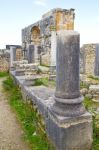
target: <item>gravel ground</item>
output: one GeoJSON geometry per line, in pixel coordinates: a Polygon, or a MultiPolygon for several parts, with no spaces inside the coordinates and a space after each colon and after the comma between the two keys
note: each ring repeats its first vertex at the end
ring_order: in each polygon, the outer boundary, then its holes
{"type": "Polygon", "coordinates": [[[19,124],[15,114],[14,113],[11,109],[8,103],[7,98],[5,95],[5,94],[2,87],[2,81],[5,79],[0,79],[0,150],[30,150],[28,144],[24,142],[23,137],[22,139],[23,132],[20,125],[19,124]]]}

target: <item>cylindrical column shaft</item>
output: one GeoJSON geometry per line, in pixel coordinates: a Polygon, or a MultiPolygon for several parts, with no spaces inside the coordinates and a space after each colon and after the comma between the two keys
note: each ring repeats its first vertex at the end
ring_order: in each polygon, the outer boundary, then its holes
{"type": "Polygon", "coordinates": [[[79,37],[80,37],[78,33],[74,31],[59,31],[57,34],[57,47],[56,66],[56,84],[55,101],[56,101],[52,110],[61,115],[70,116],[81,115],[85,110],[82,104],[82,102],[83,98],[80,96],[79,83],[79,59],[80,47],[79,42],[80,44],[79,37]]]}
{"type": "Polygon", "coordinates": [[[76,98],[80,96],[79,87],[79,49],[80,51],[79,42],[79,34],[73,31],[68,32],[70,31],[64,32],[65,31],[58,33],[57,38],[57,55],[56,59],[57,63],[56,68],[56,80],[57,78],[56,87],[56,94],[55,92],[56,97],[62,98],[66,98],[68,99],[72,98],[76,98]]]}

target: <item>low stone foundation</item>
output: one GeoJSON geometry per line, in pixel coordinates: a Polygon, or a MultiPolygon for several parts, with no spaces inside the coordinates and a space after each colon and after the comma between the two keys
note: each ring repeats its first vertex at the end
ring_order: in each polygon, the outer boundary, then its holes
{"type": "MultiPolygon", "coordinates": [[[[31,83],[27,84],[29,85],[24,84],[25,82],[25,76],[15,76],[15,71],[12,71],[10,72],[13,78],[15,83],[19,86],[24,100],[27,101],[31,100],[32,104],[36,107],[38,111],[42,116],[43,119],[44,117],[44,120],[46,128],[46,132],[47,132],[49,137],[53,143],[53,144],[57,145],[56,150],[71,150],[69,147],[70,144],[73,147],[72,150],[90,150],[86,148],[88,145],[88,148],[92,146],[90,143],[92,143],[92,133],[89,132],[92,130],[91,124],[92,122],[92,118],[90,114],[86,112],[85,114],[81,116],[76,118],[64,117],[60,117],[57,115],[53,114],[51,110],[50,109],[53,105],[55,101],[54,101],[53,97],[54,97],[55,90],[47,87],[41,86],[31,86],[31,83]],[[85,138],[81,140],[81,136],[83,133],[85,138]],[[78,143],[79,143],[80,147],[77,148],[78,143]],[[85,143],[85,147],[84,148],[83,143],[85,143]],[[88,141],[89,138],[89,143],[85,141],[88,141]],[[76,139],[75,137],[76,135],[76,139]]],[[[31,81],[32,83],[32,80],[31,81]]]]}

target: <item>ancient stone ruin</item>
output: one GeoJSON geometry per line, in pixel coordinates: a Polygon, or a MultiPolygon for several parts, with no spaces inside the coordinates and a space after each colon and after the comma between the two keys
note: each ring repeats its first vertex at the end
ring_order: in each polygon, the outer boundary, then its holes
{"type": "Polygon", "coordinates": [[[81,72],[84,74],[88,75],[92,75],[99,76],[99,44],[98,43],[96,44],[84,44],[81,49],[81,61],[82,63],[81,68],[81,72]]]}
{"type": "Polygon", "coordinates": [[[74,9],[66,10],[68,9],[54,9],[50,11],[42,16],[42,19],[35,23],[31,25],[30,25],[22,30],[22,45],[24,52],[24,57],[27,58],[28,58],[29,63],[35,62],[41,64],[41,65],[50,66],[51,68],[55,68],[56,66],[56,42],[57,32],[61,30],[73,30],[74,28],[74,18],[75,16],[74,9]]]}
{"type": "MultiPolygon", "coordinates": [[[[85,45],[80,49],[80,34],[74,30],[74,20],[75,16],[74,9],[62,9],[58,8],[50,11],[42,16],[42,19],[37,22],[22,29],[22,46],[8,45],[6,47],[9,55],[8,60],[10,69],[10,73],[12,76],[15,84],[19,86],[24,100],[29,102],[30,101],[32,102],[33,108],[35,108],[38,115],[41,115],[42,119],[41,123],[46,127],[46,131],[49,138],[55,147],[56,150],[92,150],[92,135],[93,137],[92,128],[92,118],[91,113],[87,112],[83,104],[83,96],[80,91],[80,70],[82,75],[99,75],[99,63],[98,59],[99,49],[99,44],[91,45],[85,45]],[[37,86],[37,81],[40,79],[47,79],[47,85],[41,85],[43,84],[37,86]],[[53,71],[57,77],[53,80],[50,75],[53,71]],[[50,79],[54,84],[50,85],[50,79]]],[[[90,86],[90,91],[95,86],[90,86]]]]}
{"type": "Polygon", "coordinates": [[[24,59],[20,61],[16,61],[15,47],[11,47],[10,51],[11,53],[10,61],[10,72],[16,84],[19,86],[25,101],[31,101],[34,108],[37,108],[36,112],[42,116],[43,124],[45,124],[47,134],[49,138],[52,142],[56,150],[90,150],[92,147],[92,118],[91,114],[87,112],[82,103],[83,101],[83,97],[80,93],[79,72],[79,61],[80,45],[79,40],[80,42],[80,36],[78,32],[73,31],[74,27],[74,9],[66,10],[58,9],[54,9],[48,13],[43,16],[42,20],[22,30],[22,44],[24,55],[24,59]],[[54,70],[56,66],[56,85],[50,87],[48,82],[48,86],[41,85],[37,86],[35,84],[38,79],[46,78],[49,79],[50,71],[51,66],[54,70]],[[39,66],[42,64],[49,67],[39,66]]]}
{"type": "Polygon", "coordinates": [[[9,71],[10,70],[10,66],[12,61],[11,62],[12,58],[12,51],[11,53],[13,47],[14,49],[14,55],[13,62],[14,60],[18,61],[23,59],[23,55],[22,48],[20,45],[6,45],[6,49],[0,50],[0,70],[1,72],[5,71],[9,71]]]}
{"type": "Polygon", "coordinates": [[[96,43],[92,44],[85,44],[81,47],[80,58],[80,73],[82,74],[80,74],[82,85],[88,85],[86,86],[82,89],[81,88],[81,93],[86,97],[90,99],[91,99],[91,102],[92,100],[94,110],[99,114],[98,111],[99,113],[99,43],[96,43]]]}
{"type": "Polygon", "coordinates": [[[0,53],[0,72],[9,71],[10,63],[9,65],[9,60],[10,56],[8,52],[5,51],[7,50],[1,50],[0,53]]]}

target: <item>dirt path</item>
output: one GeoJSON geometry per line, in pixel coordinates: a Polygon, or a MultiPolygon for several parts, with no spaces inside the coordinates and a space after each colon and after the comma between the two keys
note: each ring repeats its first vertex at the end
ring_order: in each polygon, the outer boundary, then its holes
{"type": "Polygon", "coordinates": [[[0,150],[29,150],[28,145],[23,141],[22,137],[23,133],[21,128],[20,125],[19,125],[15,115],[11,110],[9,105],[7,101],[7,99],[2,88],[2,83],[3,79],[0,79],[0,150]]]}

